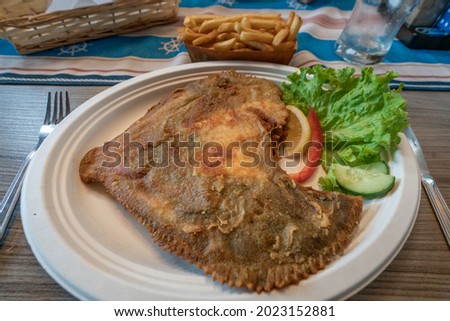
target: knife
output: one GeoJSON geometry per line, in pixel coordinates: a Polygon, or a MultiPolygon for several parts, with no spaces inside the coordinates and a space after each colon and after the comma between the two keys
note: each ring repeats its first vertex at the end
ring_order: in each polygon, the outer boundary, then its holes
{"type": "Polygon", "coordinates": [[[449,247],[450,249],[450,211],[433,177],[430,172],[421,147],[418,140],[410,126],[404,129],[404,133],[410,144],[417,159],[418,163],[421,181],[427,195],[431,203],[441,227],[449,247]]]}

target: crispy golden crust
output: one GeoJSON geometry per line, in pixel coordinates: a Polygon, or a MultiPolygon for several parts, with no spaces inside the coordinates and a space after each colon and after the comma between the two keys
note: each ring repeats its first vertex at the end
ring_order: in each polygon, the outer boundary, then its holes
{"type": "Polygon", "coordinates": [[[104,166],[106,159],[101,147],[94,148],[85,155],[80,164],[80,176],[84,182],[101,182],[114,198],[124,205],[137,220],[147,228],[157,244],[196,265],[221,283],[261,292],[294,284],[325,267],[347,244],[358,221],[362,208],[362,199],[338,193],[326,193],[299,186],[276,165],[262,161],[268,152],[264,145],[271,131],[279,129],[286,123],[287,111],[280,99],[281,93],[278,87],[270,81],[244,76],[231,71],[213,75],[175,91],[166,99],[150,109],[147,114],[125,131],[129,137],[120,135],[113,140],[122,144],[118,151],[123,157],[126,150],[130,155],[117,166],[111,167],[104,166]],[[242,145],[248,142],[257,142],[246,149],[232,148],[229,154],[216,148],[212,151],[179,142],[188,142],[192,134],[203,145],[211,141],[227,147],[232,142],[242,145]],[[164,159],[164,142],[169,142],[173,148],[167,154],[172,161],[177,154],[185,166],[180,166],[179,162],[171,161],[160,167],[157,161],[164,159]],[[143,145],[147,162],[142,163],[138,148],[125,147],[128,139],[143,145]]]}

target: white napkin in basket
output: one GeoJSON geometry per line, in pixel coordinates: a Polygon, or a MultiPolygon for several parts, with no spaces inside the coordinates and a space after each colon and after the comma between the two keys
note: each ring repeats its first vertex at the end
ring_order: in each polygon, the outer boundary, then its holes
{"type": "Polygon", "coordinates": [[[79,0],[75,1],[55,0],[51,0],[48,2],[50,2],[48,7],[46,11],[47,13],[52,12],[64,10],[69,10],[82,7],[97,5],[113,2],[115,1],[113,0],[79,0]]]}

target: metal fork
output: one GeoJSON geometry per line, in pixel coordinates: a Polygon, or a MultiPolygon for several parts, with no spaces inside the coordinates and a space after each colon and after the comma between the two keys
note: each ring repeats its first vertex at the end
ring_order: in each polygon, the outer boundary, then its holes
{"type": "Polygon", "coordinates": [[[39,147],[46,138],[54,129],[70,112],[70,106],[68,92],[65,92],[65,105],[63,102],[63,92],[55,92],[52,105],[52,96],[50,92],[48,92],[47,107],[44,122],[40,129],[38,143],[28,155],[15,177],[12,183],[8,189],[1,203],[0,222],[0,244],[2,244],[4,240],[6,231],[12,218],[12,214],[19,198],[24,177],[29,164],[39,147]]]}

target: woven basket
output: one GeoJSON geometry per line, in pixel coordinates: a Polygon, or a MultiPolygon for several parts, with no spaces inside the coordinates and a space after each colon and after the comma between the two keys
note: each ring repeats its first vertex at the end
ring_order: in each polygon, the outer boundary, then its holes
{"type": "MultiPolygon", "coordinates": [[[[4,5],[3,0],[0,4],[0,37],[10,41],[19,53],[32,53],[88,40],[126,33],[156,25],[167,23],[176,20],[179,0],[122,0],[105,4],[49,13],[39,13],[42,7],[29,5],[33,0],[6,0],[9,7],[4,5]],[[26,12],[28,15],[17,17],[16,14],[26,12]],[[22,10],[12,10],[20,5],[22,10]],[[17,4],[11,7],[11,2],[15,2],[17,4]]],[[[38,0],[45,3],[45,11],[47,0],[38,0]]]]}

